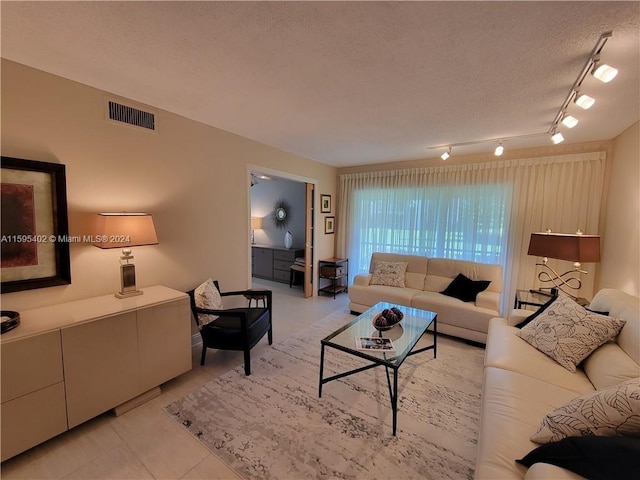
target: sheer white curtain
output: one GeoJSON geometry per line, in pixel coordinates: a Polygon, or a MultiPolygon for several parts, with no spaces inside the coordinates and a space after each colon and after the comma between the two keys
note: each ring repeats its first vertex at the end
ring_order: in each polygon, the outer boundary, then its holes
{"type": "MultiPolygon", "coordinates": [[[[504,265],[505,287],[502,309],[511,308],[516,288],[536,288],[536,258],[527,255],[530,233],[549,229],[558,232],[571,233],[579,229],[588,234],[597,234],[605,166],[605,152],[598,152],[486,163],[340,175],[338,227],[338,255],[350,258],[350,282],[356,273],[367,272],[371,253],[378,251],[397,252],[437,257],[456,258],[504,265]]],[[[578,295],[590,298],[593,288],[593,265],[584,265],[591,275],[582,276],[583,286],[578,295]]],[[[559,268],[570,269],[572,264],[557,261],[559,268]]]]}

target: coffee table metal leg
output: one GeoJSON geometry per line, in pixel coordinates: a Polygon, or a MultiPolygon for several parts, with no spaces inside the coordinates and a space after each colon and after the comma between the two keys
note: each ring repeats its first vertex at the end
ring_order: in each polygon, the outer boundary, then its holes
{"type": "Polygon", "coordinates": [[[321,398],[322,393],[323,377],[323,373],[324,355],[325,345],[321,343],[320,369],[319,372],[319,398],[321,398]]]}
{"type": "Polygon", "coordinates": [[[437,338],[438,334],[437,329],[437,315],[434,319],[433,323],[434,327],[434,358],[438,357],[437,356],[437,338]]]}
{"type": "Polygon", "coordinates": [[[398,369],[394,369],[394,373],[393,392],[392,399],[393,421],[393,436],[396,436],[397,420],[397,414],[398,404],[397,406],[398,398],[398,369]]]}

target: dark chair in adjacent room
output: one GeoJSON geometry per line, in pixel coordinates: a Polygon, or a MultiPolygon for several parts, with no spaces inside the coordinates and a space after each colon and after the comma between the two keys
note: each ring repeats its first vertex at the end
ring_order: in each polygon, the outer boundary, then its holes
{"type": "Polygon", "coordinates": [[[213,282],[221,297],[242,296],[249,298],[253,296],[266,298],[266,306],[262,308],[255,307],[239,308],[231,308],[219,310],[200,308],[196,305],[195,289],[188,291],[190,299],[192,314],[201,334],[203,345],[200,365],[204,365],[207,347],[224,350],[236,350],[244,352],[244,369],[246,375],[250,375],[250,350],[261,340],[264,335],[268,333],[268,343],[272,345],[272,290],[250,290],[222,292],[217,281],[213,282]],[[197,314],[214,315],[219,317],[210,322],[202,325],[197,314]]]}

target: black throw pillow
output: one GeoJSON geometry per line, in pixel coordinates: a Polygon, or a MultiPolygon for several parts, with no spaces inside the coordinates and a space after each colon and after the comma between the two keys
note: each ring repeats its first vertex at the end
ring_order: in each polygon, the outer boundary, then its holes
{"type": "Polygon", "coordinates": [[[536,311],[526,318],[521,322],[514,327],[518,328],[522,328],[523,327],[532,321],[549,307],[557,298],[557,296],[553,296],[544,304],[536,311]]]}
{"type": "Polygon", "coordinates": [[[488,288],[490,281],[479,280],[477,281],[472,280],[460,273],[454,279],[447,287],[445,290],[439,293],[456,298],[466,302],[474,302],[478,294],[488,288]]]}
{"type": "Polygon", "coordinates": [[[568,437],[556,442],[547,443],[533,450],[522,459],[515,461],[528,467],[538,462],[551,464],[566,469],[591,480],[626,480],[637,477],[640,470],[640,438],[619,436],[590,436],[568,437]]]}

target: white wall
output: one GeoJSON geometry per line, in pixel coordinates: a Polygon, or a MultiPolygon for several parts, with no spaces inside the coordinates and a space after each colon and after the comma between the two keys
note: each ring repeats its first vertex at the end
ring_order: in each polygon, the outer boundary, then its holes
{"type": "MultiPolygon", "coordinates": [[[[89,233],[92,220],[99,211],[145,211],[153,214],[160,245],[133,248],[139,287],[161,284],[184,291],[211,276],[219,279],[224,290],[240,289],[250,286],[250,165],[312,179],[317,182],[316,203],[321,192],[336,194],[336,169],[161,110],[156,112],[157,131],[153,133],[105,121],[104,105],[109,93],[2,59],[2,122],[1,139],[2,155],[66,165],[70,231],[71,235],[89,233]]],[[[20,310],[112,293],[119,290],[119,250],[99,250],[91,245],[71,244],[72,285],[4,294],[1,298],[3,309],[20,310]]],[[[333,237],[319,235],[315,245],[317,259],[334,255],[333,237]]],[[[316,219],[315,231],[321,231],[320,219],[316,219]]]]}
{"type": "Polygon", "coordinates": [[[636,296],[640,296],[640,123],[636,123],[620,135],[614,140],[613,155],[611,163],[604,226],[601,236],[601,259],[599,273],[598,288],[617,288],[636,296]]]}

